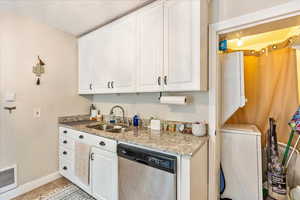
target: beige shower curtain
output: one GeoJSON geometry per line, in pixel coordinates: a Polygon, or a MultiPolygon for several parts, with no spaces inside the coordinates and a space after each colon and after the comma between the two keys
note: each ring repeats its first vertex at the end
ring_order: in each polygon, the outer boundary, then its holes
{"type": "Polygon", "coordinates": [[[245,91],[247,100],[248,100],[245,107],[241,108],[229,119],[228,123],[247,123],[254,124],[259,128],[262,133],[262,143],[265,144],[265,134],[268,129],[268,118],[273,117],[277,122],[278,141],[286,143],[288,139],[290,130],[288,123],[295,112],[298,106],[297,72],[296,51],[290,48],[283,48],[258,56],[244,56],[245,66],[245,91]]]}

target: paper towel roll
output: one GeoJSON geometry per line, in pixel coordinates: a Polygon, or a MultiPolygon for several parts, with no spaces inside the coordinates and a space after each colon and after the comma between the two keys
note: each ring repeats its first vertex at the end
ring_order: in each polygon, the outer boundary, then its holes
{"type": "Polygon", "coordinates": [[[190,103],[190,98],[186,96],[162,96],[160,99],[160,103],[165,104],[173,104],[184,105],[190,103]]]}

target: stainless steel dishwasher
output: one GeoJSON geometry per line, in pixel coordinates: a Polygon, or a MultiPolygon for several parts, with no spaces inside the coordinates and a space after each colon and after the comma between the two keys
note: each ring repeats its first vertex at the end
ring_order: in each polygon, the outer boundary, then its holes
{"type": "Polygon", "coordinates": [[[177,184],[176,173],[177,159],[176,157],[131,146],[123,144],[118,144],[117,150],[119,158],[118,162],[119,168],[119,200],[177,200],[177,184]]]}

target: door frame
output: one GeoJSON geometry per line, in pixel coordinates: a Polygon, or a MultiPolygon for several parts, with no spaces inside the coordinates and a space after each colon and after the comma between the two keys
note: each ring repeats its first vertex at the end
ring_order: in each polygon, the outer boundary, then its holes
{"type": "Polygon", "coordinates": [[[209,200],[219,200],[219,169],[221,153],[221,136],[220,132],[221,124],[220,118],[221,106],[221,89],[220,85],[221,81],[221,71],[219,66],[218,51],[218,47],[219,35],[252,27],[258,25],[280,20],[295,16],[300,15],[300,5],[299,1],[294,1],[257,11],[249,14],[244,15],[227,20],[212,24],[209,27],[209,101],[209,130],[210,134],[209,149],[209,200]]]}

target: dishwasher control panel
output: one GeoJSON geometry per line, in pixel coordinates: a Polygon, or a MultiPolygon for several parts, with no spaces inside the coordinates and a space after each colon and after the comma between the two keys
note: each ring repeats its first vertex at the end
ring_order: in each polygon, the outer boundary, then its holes
{"type": "Polygon", "coordinates": [[[172,168],[172,161],[168,160],[165,160],[157,158],[150,156],[152,157],[148,157],[147,160],[152,163],[158,166],[160,166],[166,168],[172,168]]]}
{"type": "Polygon", "coordinates": [[[146,165],[175,174],[176,173],[177,163],[177,157],[175,156],[170,155],[157,152],[144,149],[135,147],[133,146],[122,144],[118,144],[117,150],[118,156],[146,165]]]}

